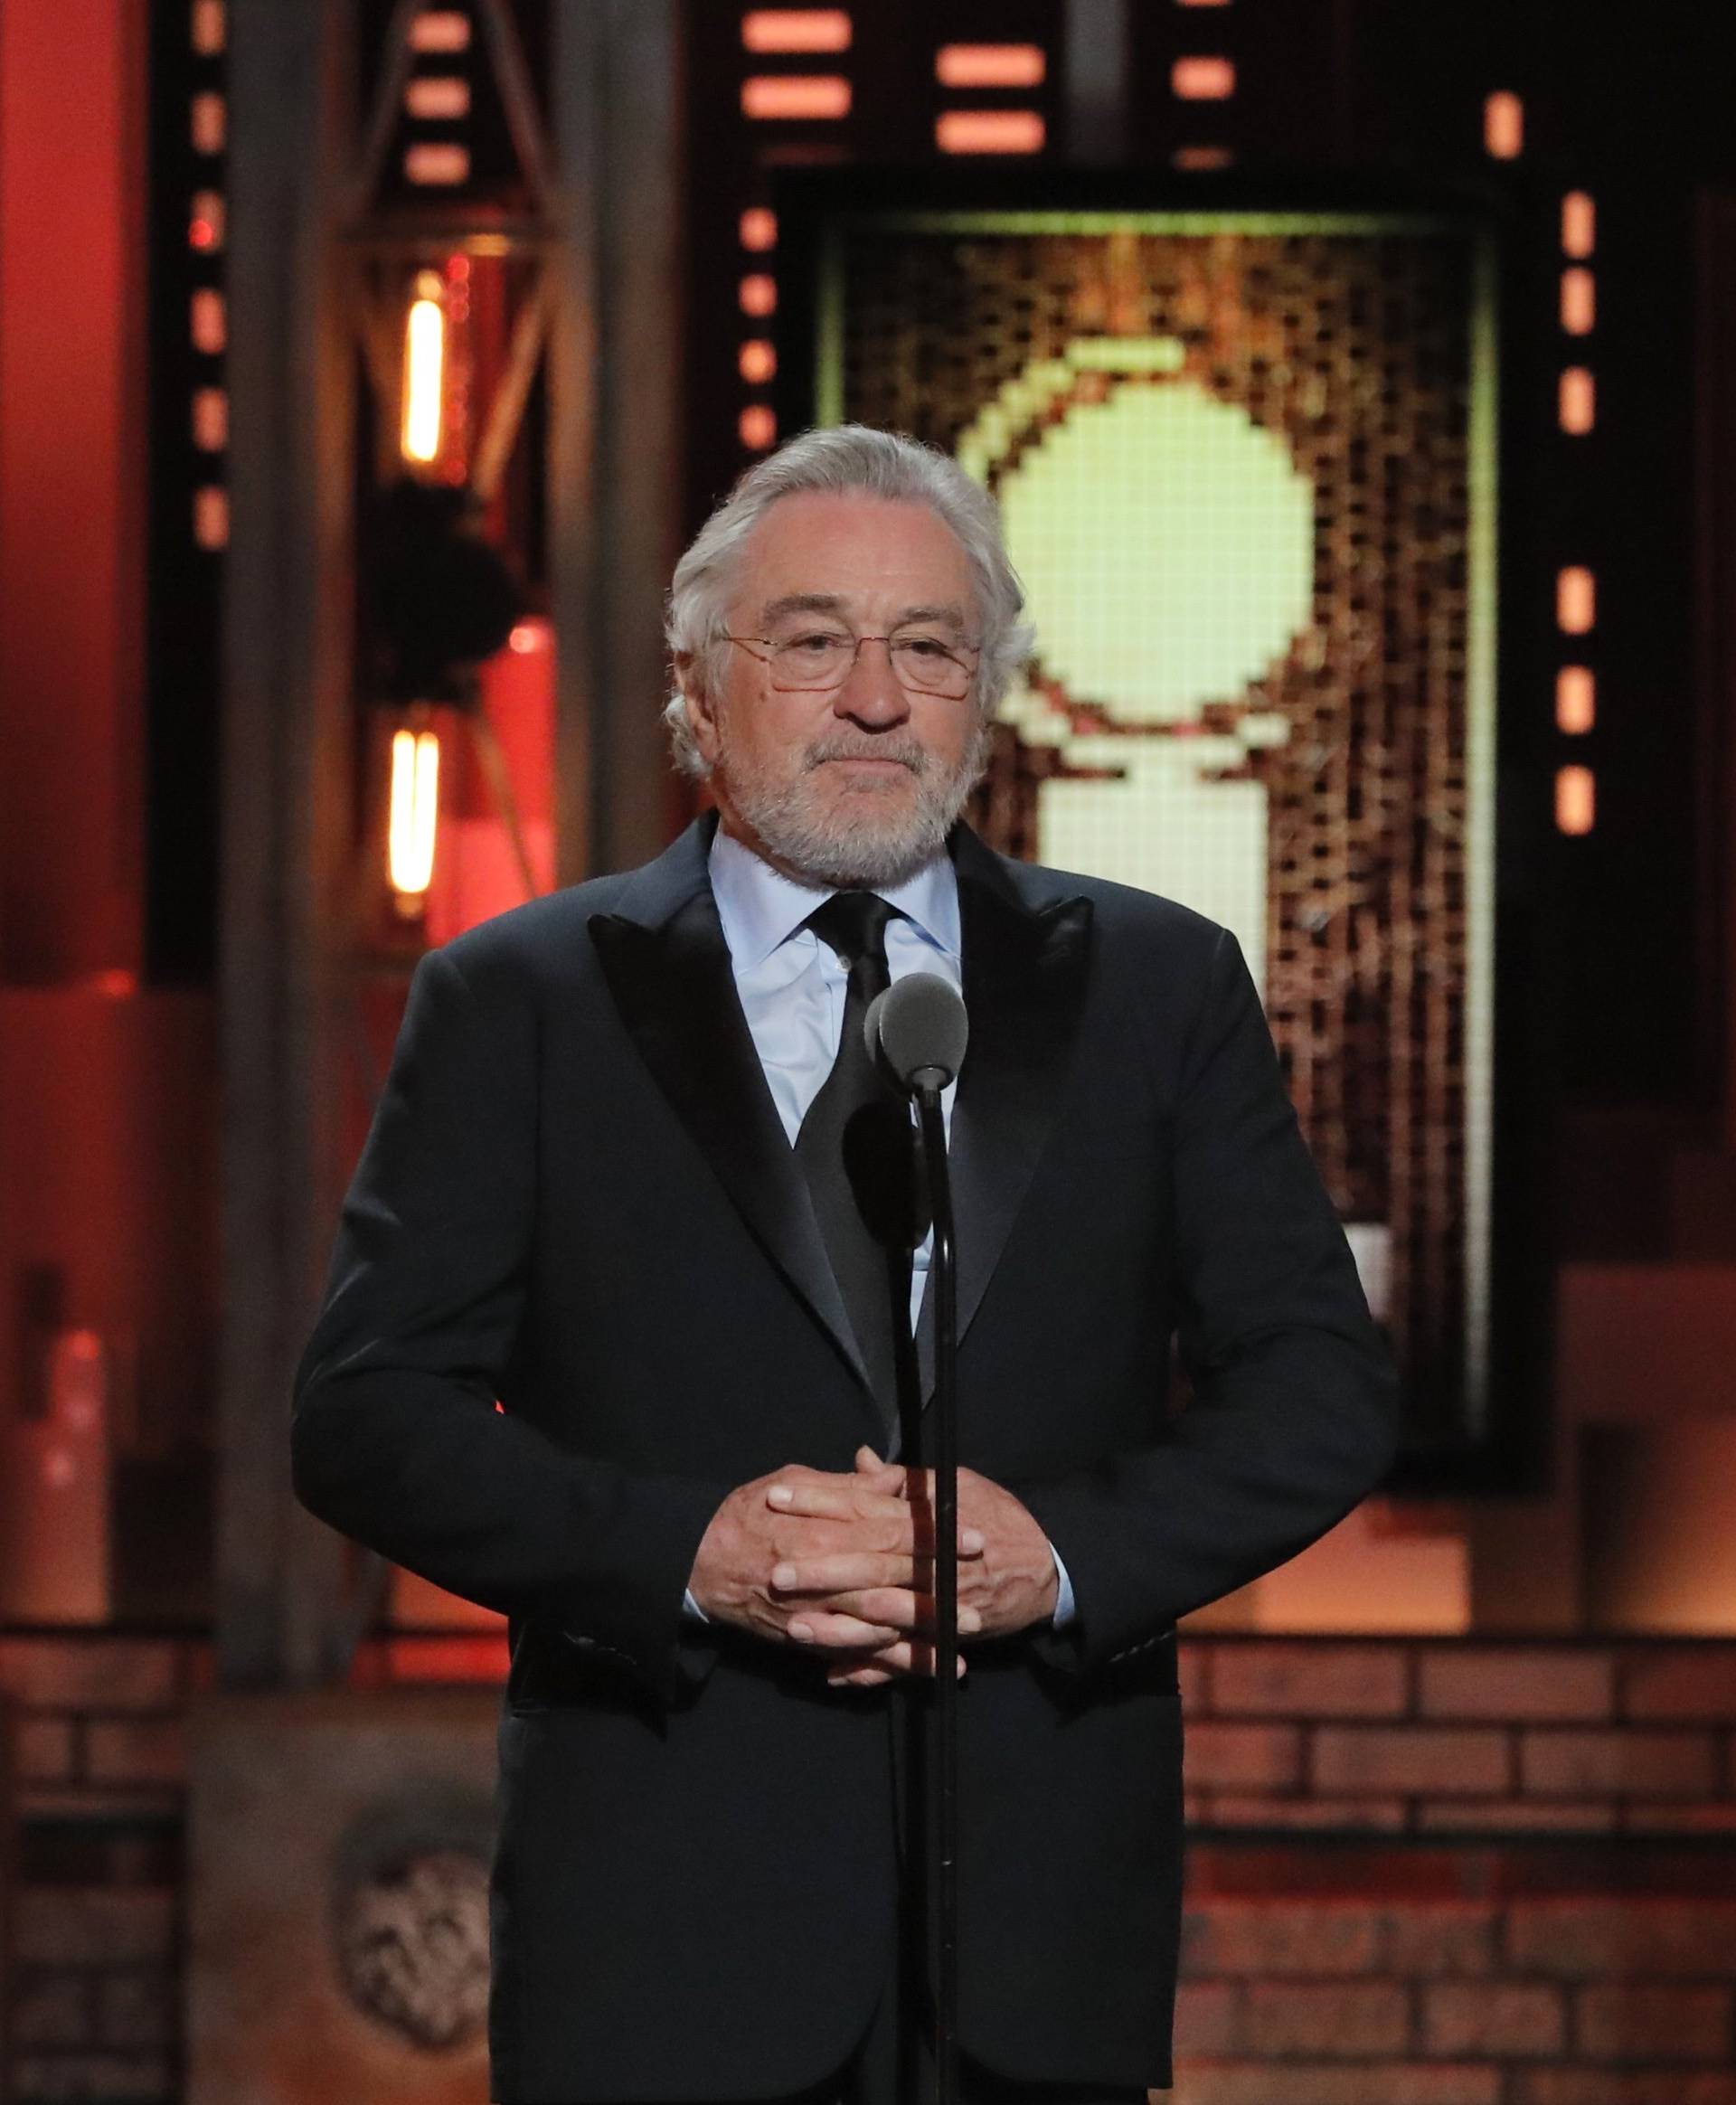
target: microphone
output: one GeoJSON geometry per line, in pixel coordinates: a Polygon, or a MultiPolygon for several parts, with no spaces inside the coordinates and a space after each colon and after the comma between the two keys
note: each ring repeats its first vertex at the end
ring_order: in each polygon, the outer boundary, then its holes
{"type": "Polygon", "coordinates": [[[938,1093],[956,1078],[965,1053],[969,1031],[964,1002],[949,982],[937,974],[918,972],[901,977],[873,1000],[864,1018],[864,1034],[870,1056],[907,1094],[938,1093]]]}

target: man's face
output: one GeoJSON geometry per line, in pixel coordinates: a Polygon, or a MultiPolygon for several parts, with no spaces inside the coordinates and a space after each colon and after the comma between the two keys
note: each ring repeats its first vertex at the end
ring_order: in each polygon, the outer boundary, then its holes
{"type": "MultiPolygon", "coordinates": [[[[907,688],[895,675],[886,644],[864,641],[843,683],[830,692],[776,686],[764,647],[727,646],[723,678],[709,696],[689,691],[688,713],[727,827],[793,876],[835,885],[892,885],[939,850],[980,769],[981,723],[974,690],[958,700],[907,688]]],[[[744,549],[727,625],[732,637],[792,638],[821,634],[928,639],[954,648],[974,673],[980,631],[968,562],[953,532],[928,506],[862,496],[807,493],[778,500],[760,520],[744,549]]]]}

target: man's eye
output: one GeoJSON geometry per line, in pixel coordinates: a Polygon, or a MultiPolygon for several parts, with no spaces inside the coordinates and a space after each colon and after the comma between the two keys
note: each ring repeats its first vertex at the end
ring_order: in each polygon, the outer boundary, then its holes
{"type": "Polygon", "coordinates": [[[939,659],[951,656],[946,646],[939,639],[928,637],[899,638],[893,647],[917,657],[939,659]]]}
{"type": "Polygon", "coordinates": [[[778,647],[786,652],[811,655],[824,655],[844,647],[844,638],[819,631],[789,637],[778,647]]]}

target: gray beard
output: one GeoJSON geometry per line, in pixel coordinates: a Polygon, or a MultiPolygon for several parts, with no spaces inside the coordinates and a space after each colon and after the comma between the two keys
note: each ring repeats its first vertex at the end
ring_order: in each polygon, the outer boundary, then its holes
{"type": "Polygon", "coordinates": [[[860,745],[815,748],[806,756],[804,772],[792,782],[774,787],[731,778],[727,735],[719,752],[715,769],[732,807],[765,848],[798,878],[821,887],[883,889],[904,882],[944,849],[945,842],[982,769],[988,741],[985,725],[956,770],[939,776],[929,757],[920,750],[885,756],[906,758],[917,780],[917,803],[902,818],[877,817],[870,807],[844,821],[816,807],[808,784],[811,770],[826,760],[862,752],[860,745]]]}

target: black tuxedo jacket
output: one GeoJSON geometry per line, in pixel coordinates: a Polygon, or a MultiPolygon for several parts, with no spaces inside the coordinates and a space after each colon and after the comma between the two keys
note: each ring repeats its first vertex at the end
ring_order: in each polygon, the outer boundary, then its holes
{"type": "MultiPolygon", "coordinates": [[[[731,1487],[794,1461],[845,1471],[860,1441],[884,1440],[805,1191],[744,1023],[707,877],[708,820],[646,867],[561,892],[476,928],[420,962],[383,1098],[345,1204],[326,1301],[298,1373],[292,1437],[296,1489],[314,1513],[416,1572],[510,1617],[511,1668],[503,1713],[491,2041],[496,2096],[520,2102],[778,2094],[819,2080],[847,2055],[889,1971],[900,1858],[894,1725],[915,1690],[828,1690],[812,1656],[683,1621],[682,1596],[705,1525],[731,1487]]],[[[1003,860],[961,827],[954,837],[970,1043],[954,1107],[961,1460],[1017,1493],[1058,1547],[1076,1591],[1077,1625],[973,1646],[960,1696],[961,2045],[1012,2077],[1165,2084],[1181,1899],[1181,1754],[1175,1619],[1278,1564],[1335,1523],[1383,1474],[1394,1449],[1395,1380],[1336,1219],[1300,1137],[1255,990],[1233,936],[1180,905],[1127,888],[1003,860]],[[1177,1335],[1194,1400],[1169,1411],[1170,1341],[1177,1335]]]]}

